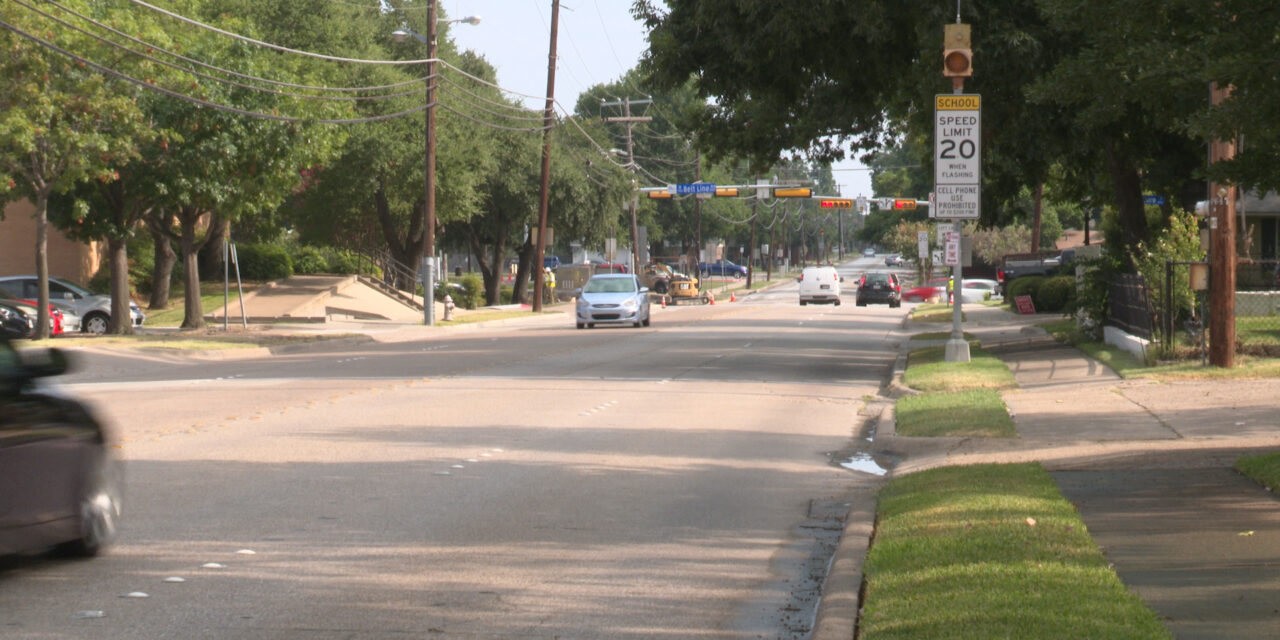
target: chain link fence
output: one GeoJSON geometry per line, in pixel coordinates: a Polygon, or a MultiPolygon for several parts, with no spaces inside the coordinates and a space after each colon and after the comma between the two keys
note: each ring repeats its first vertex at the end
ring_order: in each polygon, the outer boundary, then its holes
{"type": "MultiPolygon", "coordinates": [[[[1155,325],[1160,357],[1173,360],[1205,359],[1208,346],[1208,308],[1210,292],[1209,264],[1203,262],[1168,262],[1164,279],[1151,294],[1154,303],[1155,325]]],[[[1280,358],[1280,260],[1261,260],[1237,263],[1235,304],[1236,354],[1280,358]]]]}

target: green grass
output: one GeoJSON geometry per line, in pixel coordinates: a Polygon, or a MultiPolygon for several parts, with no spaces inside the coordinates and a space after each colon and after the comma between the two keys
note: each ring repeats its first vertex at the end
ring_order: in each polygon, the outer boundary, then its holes
{"type": "Polygon", "coordinates": [[[1280,358],[1242,355],[1238,353],[1234,360],[1235,367],[1226,369],[1210,365],[1202,365],[1198,359],[1169,364],[1149,364],[1123,350],[1094,340],[1087,335],[1077,330],[1073,320],[1067,319],[1039,325],[1060,341],[1072,345],[1090,357],[1113,369],[1119,375],[1125,378],[1147,378],[1161,380],[1239,380],[1280,377],[1280,358]]]}
{"type": "MultiPolygon", "coordinates": [[[[162,310],[144,309],[146,316],[145,327],[177,327],[181,325],[185,314],[184,306],[185,302],[184,291],[181,287],[176,287],[171,290],[168,306],[162,310]]],[[[201,282],[201,300],[203,313],[207,315],[216,309],[222,309],[224,298],[223,282],[201,282]]],[[[234,318],[238,318],[240,308],[237,290],[233,283],[229,291],[228,312],[234,318]]],[[[243,291],[246,296],[261,284],[256,283],[244,283],[243,291]]]]}
{"type": "Polygon", "coordinates": [[[876,534],[864,568],[866,592],[859,628],[860,640],[959,638],[1088,638],[1095,640],[1168,639],[1172,637],[1152,611],[1118,579],[1089,535],[1072,504],[1063,498],[1052,479],[1038,464],[946,467],[896,478],[880,492],[876,534]]]}
{"type": "Polygon", "coordinates": [[[1261,485],[1266,487],[1273,491],[1280,491],[1280,452],[1239,458],[1233,466],[1238,471],[1261,485]]]}
{"type": "Polygon", "coordinates": [[[436,326],[454,326],[515,318],[537,316],[542,314],[533,311],[515,310],[479,310],[456,315],[449,321],[437,320],[436,326]]]}
{"type": "MultiPolygon", "coordinates": [[[[910,318],[915,322],[952,322],[954,313],[952,305],[940,304],[921,304],[912,310],[910,318]]],[[[964,315],[962,310],[962,320],[964,315]]]]}
{"type": "MultiPolygon", "coordinates": [[[[910,339],[920,341],[945,340],[950,338],[952,332],[948,331],[944,331],[940,332],[931,332],[916,334],[912,335],[910,339]]],[[[964,339],[970,341],[974,340],[974,335],[968,332],[963,332],[964,339]]]]}
{"type": "Polygon", "coordinates": [[[902,397],[896,403],[895,428],[897,435],[911,437],[1017,437],[1016,429],[998,392],[992,389],[974,389],[964,391],[941,393],[928,393],[902,397]]]}
{"type": "Polygon", "coordinates": [[[1280,347],[1280,317],[1274,316],[1248,316],[1236,318],[1237,339],[1245,345],[1254,346],[1280,347]]]}
{"type": "Polygon", "coordinates": [[[958,391],[976,389],[1011,389],[1017,386],[1013,375],[1003,361],[982,349],[975,340],[970,343],[970,362],[945,362],[945,346],[926,347],[913,350],[908,354],[907,366],[903,378],[903,384],[920,391],[958,391]]]}

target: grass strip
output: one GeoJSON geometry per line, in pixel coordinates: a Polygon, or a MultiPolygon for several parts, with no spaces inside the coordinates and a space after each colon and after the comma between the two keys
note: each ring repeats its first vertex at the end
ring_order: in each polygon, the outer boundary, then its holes
{"type": "Polygon", "coordinates": [[[1253,356],[1237,354],[1233,367],[1228,369],[1202,364],[1198,359],[1171,364],[1151,365],[1123,350],[1094,340],[1088,335],[1078,330],[1073,320],[1068,319],[1039,325],[1061,342],[1072,345],[1090,357],[1107,366],[1123,378],[1148,378],[1162,380],[1224,380],[1269,378],[1280,377],[1280,358],[1253,356]]]}
{"type": "Polygon", "coordinates": [[[973,389],[1011,389],[1017,386],[1015,378],[1003,361],[982,349],[978,342],[970,342],[970,362],[945,362],[945,346],[934,346],[915,349],[908,354],[907,367],[903,376],[903,384],[920,391],[959,391],[973,389]]]}
{"type": "Polygon", "coordinates": [[[1237,460],[1233,467],[1238,471],[1261,485],[1266,487],[1273,491],[1280,491],[1280,452],[1260,455],[1243,457],[1237,460]]]}
{"type": "Polygon", "coordinates": [[[491,311],[479,310],[466,312],[465,314],[455,314],[451,320],[447,321],[437,319],[436,326],[454,326],[499,320],[537,316],[542,313],[522,310],[497,310],[491,311]]]}
{"type": "MultiPolygon", "coordinates": [[[[952,306],[947,304],[933,303],[919,305],[912,310],[910,317],[913,322],[952,322],[954,313],[952,306]]],[[[962,310],[962,320],[964,319],[963,308],[962,310]]]]}
{"type": "Polygon", "coordinates": [[[876,534],[864,568],[866,595],[859,625],[860,640],[998,638],[1089,638],[1095,640],[1170,639],[1171,635],[1135,594],[1130,593],[1111,569],[1074,509],[1039,463],[939,468],[896,478],[880,492],[876,534]]]}
{"type": "Polygon", "coordinates": [[[897,435],[912,437],[1017,437],[1016,429],[998,392],[991,389],[975,389],[965,391],[941,393],[927,393],[899,398],[895,406],[895,430],[897,435]]]}

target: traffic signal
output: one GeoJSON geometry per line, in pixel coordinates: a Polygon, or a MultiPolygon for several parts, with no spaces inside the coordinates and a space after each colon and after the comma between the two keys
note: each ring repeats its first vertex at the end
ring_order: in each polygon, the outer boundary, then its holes
{"type": "Polygon", "coordinates": [[[973,72],[970,30],[970,25],[964,24],[945,24],[944,29],[944,77],[961,78],[971,77],[973,72]]]}
{"type": "Polygon", "coordinates": [[[730,187],[723,188],[717,188],[714,195],[717,197],[736,197],[740,194],[738,188],[730,187]]]}
{"type": "Polygon", "coordinates": [[[648,191],[647,193],[649,199],[669,199],[673,197],[668,191],[662,190],[660,191],[648,191]]]}
{"type": "Polygon", "coordinates": [[[820,201],[820,208],[851,209],[853,208],[853,203],[852,199],[824,199],[820,201]]]}
{"type": "Polygon", "coordinates": [[[917,206],[916,200],[912,199],[895,199],[893,202],[893,208],[896,210],[915,210],[917,206]]]}
{"type": "Polygon", "coordinates": [[[808,198],[812,196],[812,190],[808,188],[779,188],[774,190],[774,197],[777,198],[791,197],[800,198],[808,198]]]}

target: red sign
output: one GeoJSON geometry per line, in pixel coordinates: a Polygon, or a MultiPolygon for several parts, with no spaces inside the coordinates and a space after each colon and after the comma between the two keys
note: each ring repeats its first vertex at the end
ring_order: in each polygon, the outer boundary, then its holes
{"type": "Polygon", "coordinates": [[[1031,296],[1024,295],[1022,296],[1016,296],[1015,301],[1020,314],[1035,314],[1036,312],[1031,296]]]}

